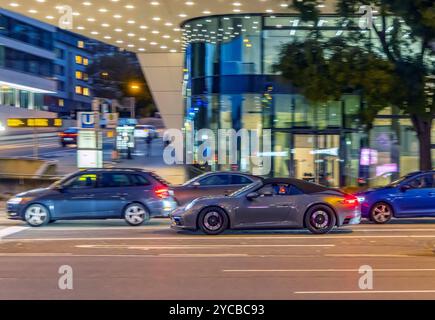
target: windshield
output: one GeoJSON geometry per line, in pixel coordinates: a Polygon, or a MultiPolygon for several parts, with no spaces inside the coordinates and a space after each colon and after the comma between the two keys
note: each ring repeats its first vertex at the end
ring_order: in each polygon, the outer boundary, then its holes
{"type": "Polygon", "coordinates": [[[245,186],[240,189],[237,190],[229,195],[231,197],[238,196],[251,188],[255,186],[253,185],[259,184],[262,182],[260,181],[256,181],[252,183],[245,186]]]}
{"type": "Polygon", "coordinates": [[[387,187],[396,187],[404,181],[409,178],[417,174],[415,173],[411,173],[409,174],[408,174],[394,181],[387,185],[387,187]]]}
{"type": "Polygon", "coordinates": [[[208,174],[209,173],[204,173],[189,180],[183,184],[181,185],[185,186],[189,185],[195,181],[199,180],[199,179],[208,174]]]}

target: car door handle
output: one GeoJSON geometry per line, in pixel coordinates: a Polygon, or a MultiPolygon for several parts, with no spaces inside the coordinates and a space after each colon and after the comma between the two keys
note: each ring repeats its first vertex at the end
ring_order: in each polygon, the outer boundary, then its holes
{"type": "Polygon", "coordinates": [[[286,208],[291,206],[288,204],[274,204],[269,206],[272,208],[286,208]]]}
{"type": "Polygon", "coordinates": [[[73,197],[71,198],[74,199],[89,199],[94,198],[95,195],[93,194],[87,194],[85,195],[73,197]]]}

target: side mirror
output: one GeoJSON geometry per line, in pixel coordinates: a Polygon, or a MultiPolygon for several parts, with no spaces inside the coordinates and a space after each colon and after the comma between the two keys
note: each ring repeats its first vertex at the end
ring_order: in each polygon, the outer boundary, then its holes
{"type": "Polygon", "coordinates": [[[259,197],[260,195],[256,192],[250,192],[252,193],[248,193],[246,196],[247,199],[251,200],[259,197]]]}
{"type": "Polygon", "coordinates": [[[66,188],[64,186],[60,185],[59,185],[55,187],[56,190],[62,193],[66,191],[66,188]]]}
{"type": "Polygon", "coordinates": [[[400,185],[400,190],[403,192],[405,192],[411,189],[411,186],[406,184],[401,186],[400,185]]]}
{"type": "Polygon", "coordinates": [[[196,181],[192,183],[192,186],[197,187],[201,185],[198,181],[196,181]]]}

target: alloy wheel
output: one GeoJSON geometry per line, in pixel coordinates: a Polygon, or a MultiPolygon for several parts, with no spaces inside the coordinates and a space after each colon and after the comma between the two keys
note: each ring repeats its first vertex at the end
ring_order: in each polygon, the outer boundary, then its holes
{"type": "Polygon", "coordinates": [[[392,212],[390,207],[386,204],[379,204],[375,206],[372,211],[372,216],[374,221],[380,223],[384,223],[388,222],[391,218],[392,216],[392,212]]]}
{"type": "Polygon", "coordinates": [[[25,219],[30,225],[35,226],[40,226],[44,224],[47,220],[48,214],[48,212],[46,208],[40,205],[32,205],[26,210],[25,215],[25,219]]]}

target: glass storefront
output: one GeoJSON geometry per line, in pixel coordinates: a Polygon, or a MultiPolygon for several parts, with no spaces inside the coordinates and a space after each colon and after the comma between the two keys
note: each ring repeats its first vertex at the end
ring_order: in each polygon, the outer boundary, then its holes
{"type": "Polygon", "coordinates": [[[7,86],[0,86],[0,105],[24,108],[26,109],[39,110],[43,109],[44,103],[44,95],[41,93],[37,93],[29,91],[23,90],[18,89],[7,86]]]}
{"type": "MultiPolygon", "coordinates": [[[[270,176],[294,177],[333,186],[356,186],[363,183],[373,186],[384,184],[404,174],[418,169],[418,142],[410,120],[390,107],[383,111],[368,130],[359,120],[359,113],[364,107],[364,102],[357,93],[343,95],[340,100],[323,103],[310,103],[285,79],[273,70],[273,64],[277,62],[281,46],[296,39],[304,39],[313,26],[308,23],[299,21],[298,16],[230,15],[194,19],[184,23],[185,57],[184,88],[186,121],[196,129],[207,128],[214,130],[226,128],[238,129],[272,129],[272,163],[270,176]]],[[[324,37],[339,36],[347,31],[341,20],[333,16],[326,16],[319,21],[319,27],[324,37]]],[[[212,169],[233,169],[252,172],[252,166],[239,163],[238,166],[216,165],[212,169]]]]}

